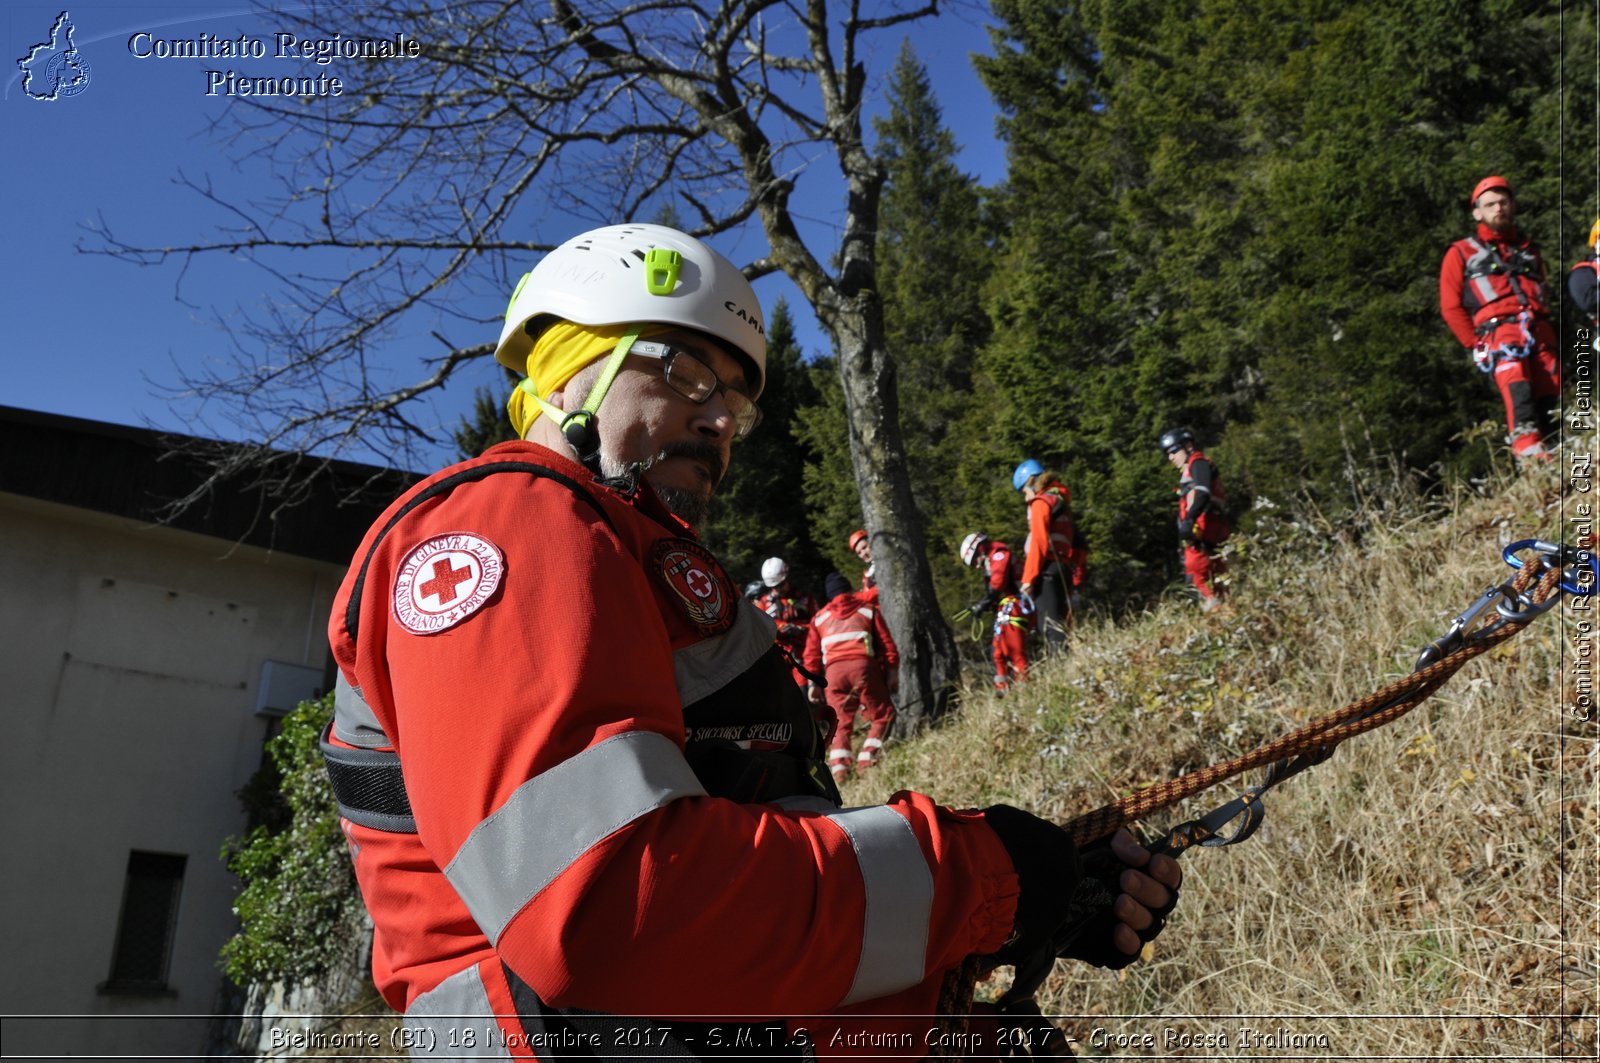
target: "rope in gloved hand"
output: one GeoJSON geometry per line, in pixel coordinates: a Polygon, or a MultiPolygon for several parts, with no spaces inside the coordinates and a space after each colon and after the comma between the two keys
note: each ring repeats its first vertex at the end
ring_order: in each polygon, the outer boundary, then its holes
{"type": "MultiPolygon", "coordinates": [[[[1255,767],[1268,766],[1266,779],[1205,816],[1173,827],[1153,850],[1175,857],[1194,846],[1216,847],[1238,843],[1253,834],[1265,815],[1260,795],[1284,780],[1326,759],[1340,742],[1398,719],[1438,690],[1464,664],[1518,633],[1535,617],[1558,603],[1561,592],[1593,596],[1600,569],[1593,552],[1531,539],[1513,543],[1502,552],[1507,563],[1520,571],[1512,578],[1487,590],[1453,621],[1448,632],[1422,649],[1413,671],[1404,678],[1240,756],[1143,789],[1069,821],[1062,826],[1080,849],[1111,836],[1115,831],[1255,767]],[[1536,563],[1524,564],[1519,555],[1530,548],[1536,563]],[[1236,820],[1239,825],[1227,836],[1221,832],[1236,820]]],[[[1042,1022],[1033,997],[1053,967],[1056,953],[1018,967],[1015,980],[998,1004],[1002,1014],[1035,1028],[1029,1042],[1044,1048],[1032,1054],[1065,1054],[1064,1038],[1048,1036],[1054,1028],[1042,1022]],[[1037,1030],[1046,1030],[1041,1045],[1037,1030]]],[[[962,1045],[982,964],[979,957],[972,957],[945,977],[940,996],[941,1045],[962,1045]]]]}

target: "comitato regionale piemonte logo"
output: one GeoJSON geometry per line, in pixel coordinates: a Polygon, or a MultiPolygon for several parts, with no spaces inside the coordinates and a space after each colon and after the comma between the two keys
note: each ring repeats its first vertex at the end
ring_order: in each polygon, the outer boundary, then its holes
{"type": "Polygon", "coordinates": [[[51,102],[80,94],[88,87],[91,75],[90,65],[73,43],[74,25],[68,11],[63,10],[54,22],[47,40],[30,48],[27,54],[16,60],[22,73],[21,88],[30,99],[51,102]]]}

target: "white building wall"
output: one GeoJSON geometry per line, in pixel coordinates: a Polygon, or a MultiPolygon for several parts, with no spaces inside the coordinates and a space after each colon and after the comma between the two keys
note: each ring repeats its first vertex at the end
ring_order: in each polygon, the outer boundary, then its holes
{"type": "Polygon", "coordinates": [[[225,838],[243,832],[245,820],[235,795],[260,764],[268,721],[254,713],[263,662],[271,660],[323,670],[328,659],[325,627],[340,567],[0,493],[0,708],[6,723],[0,754],[0,834],[10,869],[0,879],[0,939],[6,942],[0,972],[7,1054],[196,1056],[203,1050],[208,1025],[200,1017],[215,1010],[220,982],[216,953],[235,927],[230,905],[237,885],[218,857],[225,838]],[[110,972],[130,849],[187,855],[166,996],[127,996],[100,990],[110,972]],[[16,1016],[72,1016],[46,1020],[16,1016]]]}

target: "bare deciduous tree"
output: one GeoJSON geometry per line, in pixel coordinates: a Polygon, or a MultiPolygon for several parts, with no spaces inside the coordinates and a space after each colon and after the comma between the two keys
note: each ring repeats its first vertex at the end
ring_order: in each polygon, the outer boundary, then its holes
{"type": "MultiPolygon", "coordinates": [[[[941,712],[956,675],[954,641],[940,618],[925,557],[922,525],[908,485],[892,361],[885,348],[882,304],[875,283],[875,244],[883,169],[862,138],[866,36],[937,14],[938,0],[892,0],[868,5],[811,0],[585,2],[320,0],[291,27],[304,41],[415,41],[420,56],[334,61],[345,91],[339,96],[241,99],[227,120],[234,149],[266,161],[279,185],[277,195],[233,203],[207,183],[188,184],[238,221],[206,241],[161,248],[129,245],[102,224],[94,250],[148,265],[177,259],[186,271],[216,255],[240,256],[268,272],[274,303],[231,328],[232,358],[186,376],[181,387],[203,410],[224,410],[239,431],[265,448],[403,457],[433,439],[408,413],[413,404],[492,352],[491,344],[457,342],[454,330],[478,339],[495,326],[478,307],[495,306],[547,243],[511,238],[543,227],[560,240],[582,225],[643,218],[670,206],[696,235],[759,234],[761,253],[744,267],[751,278],[781,270],[796,284],[836,346],[849,417],[851,453],[889,620],[901,644],[904,714],[912,726],[941,712]],[[800,176],[830,181],[843,206],[824,223],[802,225],[790,203],[800,176]],[[424,364],[418,378],[396,384],[395,363],[411,357],[424,364]]],[[[235,476],[250,452],[234,448],[218,473],[235,476]]]]}

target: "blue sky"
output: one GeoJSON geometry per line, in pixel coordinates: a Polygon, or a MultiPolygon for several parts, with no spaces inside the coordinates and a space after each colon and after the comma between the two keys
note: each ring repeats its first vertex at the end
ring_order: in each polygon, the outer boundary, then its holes
{"type": "MultiPolygon", "coordinates": [[[[44,102],[25,94],[17,61],[45,40],[63,8],[58,4],[7,3],[0,103],[7,163],[3,170],[3,238],[13,257],[0,302],[8,339],[0,404],[112,422],[226,437],[232,431],[225,422],[190,423],[170,395],[180,372],[227,356],[229,338],[214,322],[257,306],[268,291],[262,273],[244,262],[213,256],[184,272],[176,262],[148,268],[80,252],[98,218],[128,243],[160,246],[201,240],[227,213],[178,184],[179,174],[240,201],[262,186],[267,174],[259,162],[236,158],[208,125],[225,114],[227,96],[207,94],[207,68],[283,74],[283,64],[138,57],[149,45],[129,41],[142,30],[160,38],[245,35],[269,40],[283,25],[245,5],[107,3],[68,6],[76,47],[88,69],[88,81],[77,94],[44,102]]],[[[1003,149],[994,136],[994,111],[967,57],[990,49],[981,11],[969,6],[907,29],[931,75],[947,123],[964,149],[959,164],[986,184],[1004,176],[1003,149]]],[[[492,382],[485,365],[432,401],[418,419],[445,435],[470,405],[473,386],[492,382]]],[[[782,294],[796,311],[807,351],[826,346],[797,293],[781,277],[757,284],[764,303],[782,294]]],[[[866,57],[873,71],[886,73],[901,40],[898,30],[869,38],[877,52],[866,57]]],[[[726,249],[735,258],[758,251],[749,239],[726,249]]],[[[397,345],[391,356],[401,364],[415,359],[415,349],[397,345]]],[[[800,208],[826,226],[828,206],[800,208]]],[[[451,336],[461,343],[493,339],[492,328],[481,337],[451,336]]],[[[500,313],[504,303],[482,307],[482,317],[500,313]]],[[[35,93],[47,87],[42,75],[29,84],[35,93]]],[[[317,70],[337,76],[338,61],[317,70]]]]}

